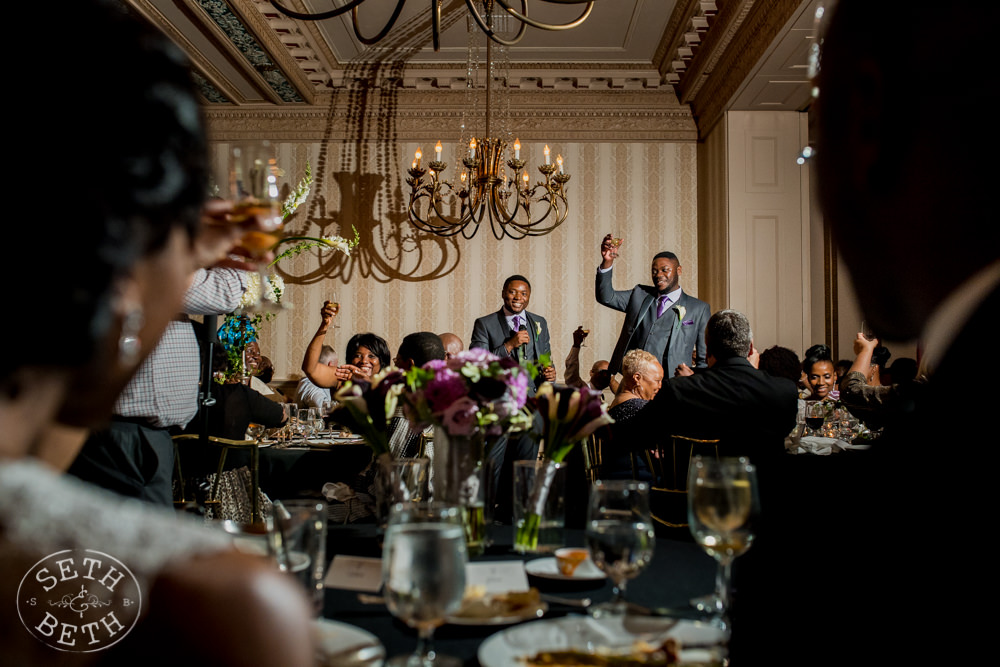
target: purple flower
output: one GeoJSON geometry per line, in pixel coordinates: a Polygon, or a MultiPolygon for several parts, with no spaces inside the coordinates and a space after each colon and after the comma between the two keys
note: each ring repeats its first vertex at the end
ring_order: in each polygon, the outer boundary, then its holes
{"type": "Polygon", "coordinates": [[[468,389],[464,378],[453,370],[447,369],[442,369],[429,381],[425,390],[425,397],[432,412],[439,413],[444,410],[458,399],[467,395],[468,389]]]}
{"type": "Polygon", "coordinates": [[[442,418],[442,424],[451,435],[471,435],[477,427],[477,419],[478,405],[469,397],[463,396],[452,403],[445,409],[442,418]]]}

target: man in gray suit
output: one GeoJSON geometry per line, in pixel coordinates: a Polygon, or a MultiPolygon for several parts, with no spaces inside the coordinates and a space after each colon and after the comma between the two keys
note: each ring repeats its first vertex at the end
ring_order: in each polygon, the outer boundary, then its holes
{"type": "MultiPolygon", "coordinates": [[[[549,331],[544,317],[527,311],[531,289],[530,284],[524,276],[512,275],[505,281],[502,291],[503,306],[499,311],[479,318],[475,322],[469,347],[485,349],[500,357],[512,357],[521,362],[532,361],[536,363],[543,354],[551,354],[549,331]]],[[[534,384],[529,382],[529,396],[534,394],[538,386],[547,381],[554,382],[556,378],[556,368],[550,365],[542,369],[534,384]]]]}
{"type": "MultiPolygon", "coordinates": [[[[549,333],[545,318],[527,311],[531,289],[530,284],[525,276],[513,275],[505,281],[502,290],[503,307],[498,311],[475,320],[470,347],[485,349],[501,357],[512,357],[523,363],[527,361],[537,362],[542,354],[551,354],[549,333]]],[[[496,492],[495,519],[505,523],[510,523],[512,511],[512,474],[513,460],[534,460],[538,453],[538,436],[541,426],[541,418],[536,414],[532,432],[516,434],[510,439],[503,437],[491,447],[490,457],[494,462],[494,481],[496,492]]],[[[546,381],[555,382],[557,369],[552,365],[545,366],[535,380],[528,383],[528,395],[533,396],[540,385],[546,381]]]]}
{"type": "Polygon", "coordinates": [[[662,252],[653,257],[651,272],[653,285],[636,285],[631,290],[615,291],[612,285],[612,267],[618,248],[610,234],[604,238],[601,248],[602,262],[597,271],[595,293],[597,301],[603,305],[626,313],[624,324],[609,365],[609,371],[613,374],[619,373],[623,356],[631,349],[644,349],[660,359],[665,374],[673,375],[681,365],[688,366],[695,352],[695,367],[707,368],[705,328],[711,313],[708,304],[683,292],[679,284],[682,268],[676,255],[670,252],[662,252]]]}

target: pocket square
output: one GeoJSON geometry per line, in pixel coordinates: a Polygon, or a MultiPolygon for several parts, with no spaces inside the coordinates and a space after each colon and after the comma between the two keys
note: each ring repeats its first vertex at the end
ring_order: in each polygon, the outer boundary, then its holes
{"type": "Polygon", "coordinates": [[[694,324],[694,321],[692,320],[686,320],[681,323],[683,327],[684,326],[689,326],[694,324]]]}

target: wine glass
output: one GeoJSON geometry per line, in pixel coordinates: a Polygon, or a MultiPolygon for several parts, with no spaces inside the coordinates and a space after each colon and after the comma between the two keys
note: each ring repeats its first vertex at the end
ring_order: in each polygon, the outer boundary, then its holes
{"type": "Polygon", "coordinates": [[[314,431],[315,412],[315,408],[301,408],[297,410],[295,424],[295,431],[300,437],[304,444],[306,439],[312,435],[314,431]]]}
{"type": "Polygon", "coordinates": [[[624,596],[627,580],[634,578],[649,564],[653,555],[655,536],[650,513],[648,483],[631,480],[597,480],[591,487],[587,516],[586,538],[591,558],[596,565],[609,576],[613,585],[613,599],[609,602],[591,606],[591,613],[597,616],[611,614],[623,614],[626,607],[624,596]]]}
{"type": "Polygon", "coordinates": [[[333,328],[340,328],[339,317],[340,303],[336,294],[337,293],[332,293],[326,303],[329,303],[333,311],[334,315],[332,323],[333,328]]]}
{"type": "Polygon", "coordinates": [[[467,557],[461,509],[455,505],[431,503],[399,503],[393,506],[386,530],[382,557],[385,597],[389,612],[418,631],[418,642],[413,654],[392,658],[386,665],[421,667],[462,665],[459,659],[435,652],[433,648],[433,634],[436,628],[444,623],[447,615],[460,609],[465,589],[465,569],[467,557]]]}
{"type": "Polygon", "coordinates": [[[718,562],[714,603],[715,622],[727,632],[730,628],[728,613],[731,595],[731,569],[733,561],[749,549],[754,539],[753,522],[759,512],[758,491],[755,468],[746,458],[717,460],[711,457],[696,456],[691,462],[688,481],[688,516],[690,530],[696,543],[718,562]]]}
{"type": "Polygon", "coordinates": [[[822,401],[809,401],[806,406],[805,421],[811,435],[822,435],[822,429],[826,416],[826,407],[822,401]]]}
{"type": "MultiPolygon", "coordinates": [[[[277,147],[268,140],[236,142],[230,147],[227,169],[228,195],[234,206],[229,219],[238,224],[245,222],[254,215],[262,228],[247,231],[238,244],[251,258],[259,259],[278,244],[282,237],[283,223],[278,178],[283,173],[277,166],[277,147]]],[[[283,309],[269,286],[269,272],[265,266],[259,266],[257,285],[251,282],[246,299],[241,305],[241,311],[255,313],[277,312],[283,309]]]]}

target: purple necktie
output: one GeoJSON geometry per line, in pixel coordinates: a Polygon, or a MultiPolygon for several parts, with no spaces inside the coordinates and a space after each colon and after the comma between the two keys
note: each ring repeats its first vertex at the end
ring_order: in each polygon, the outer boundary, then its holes
{"type": "Polygon", "coordinates": [[[669,296],[663,295],[659,297],[659,301],[657,309],[657,320],[663,315],[667,308],[670,302],[669,296]]]}

